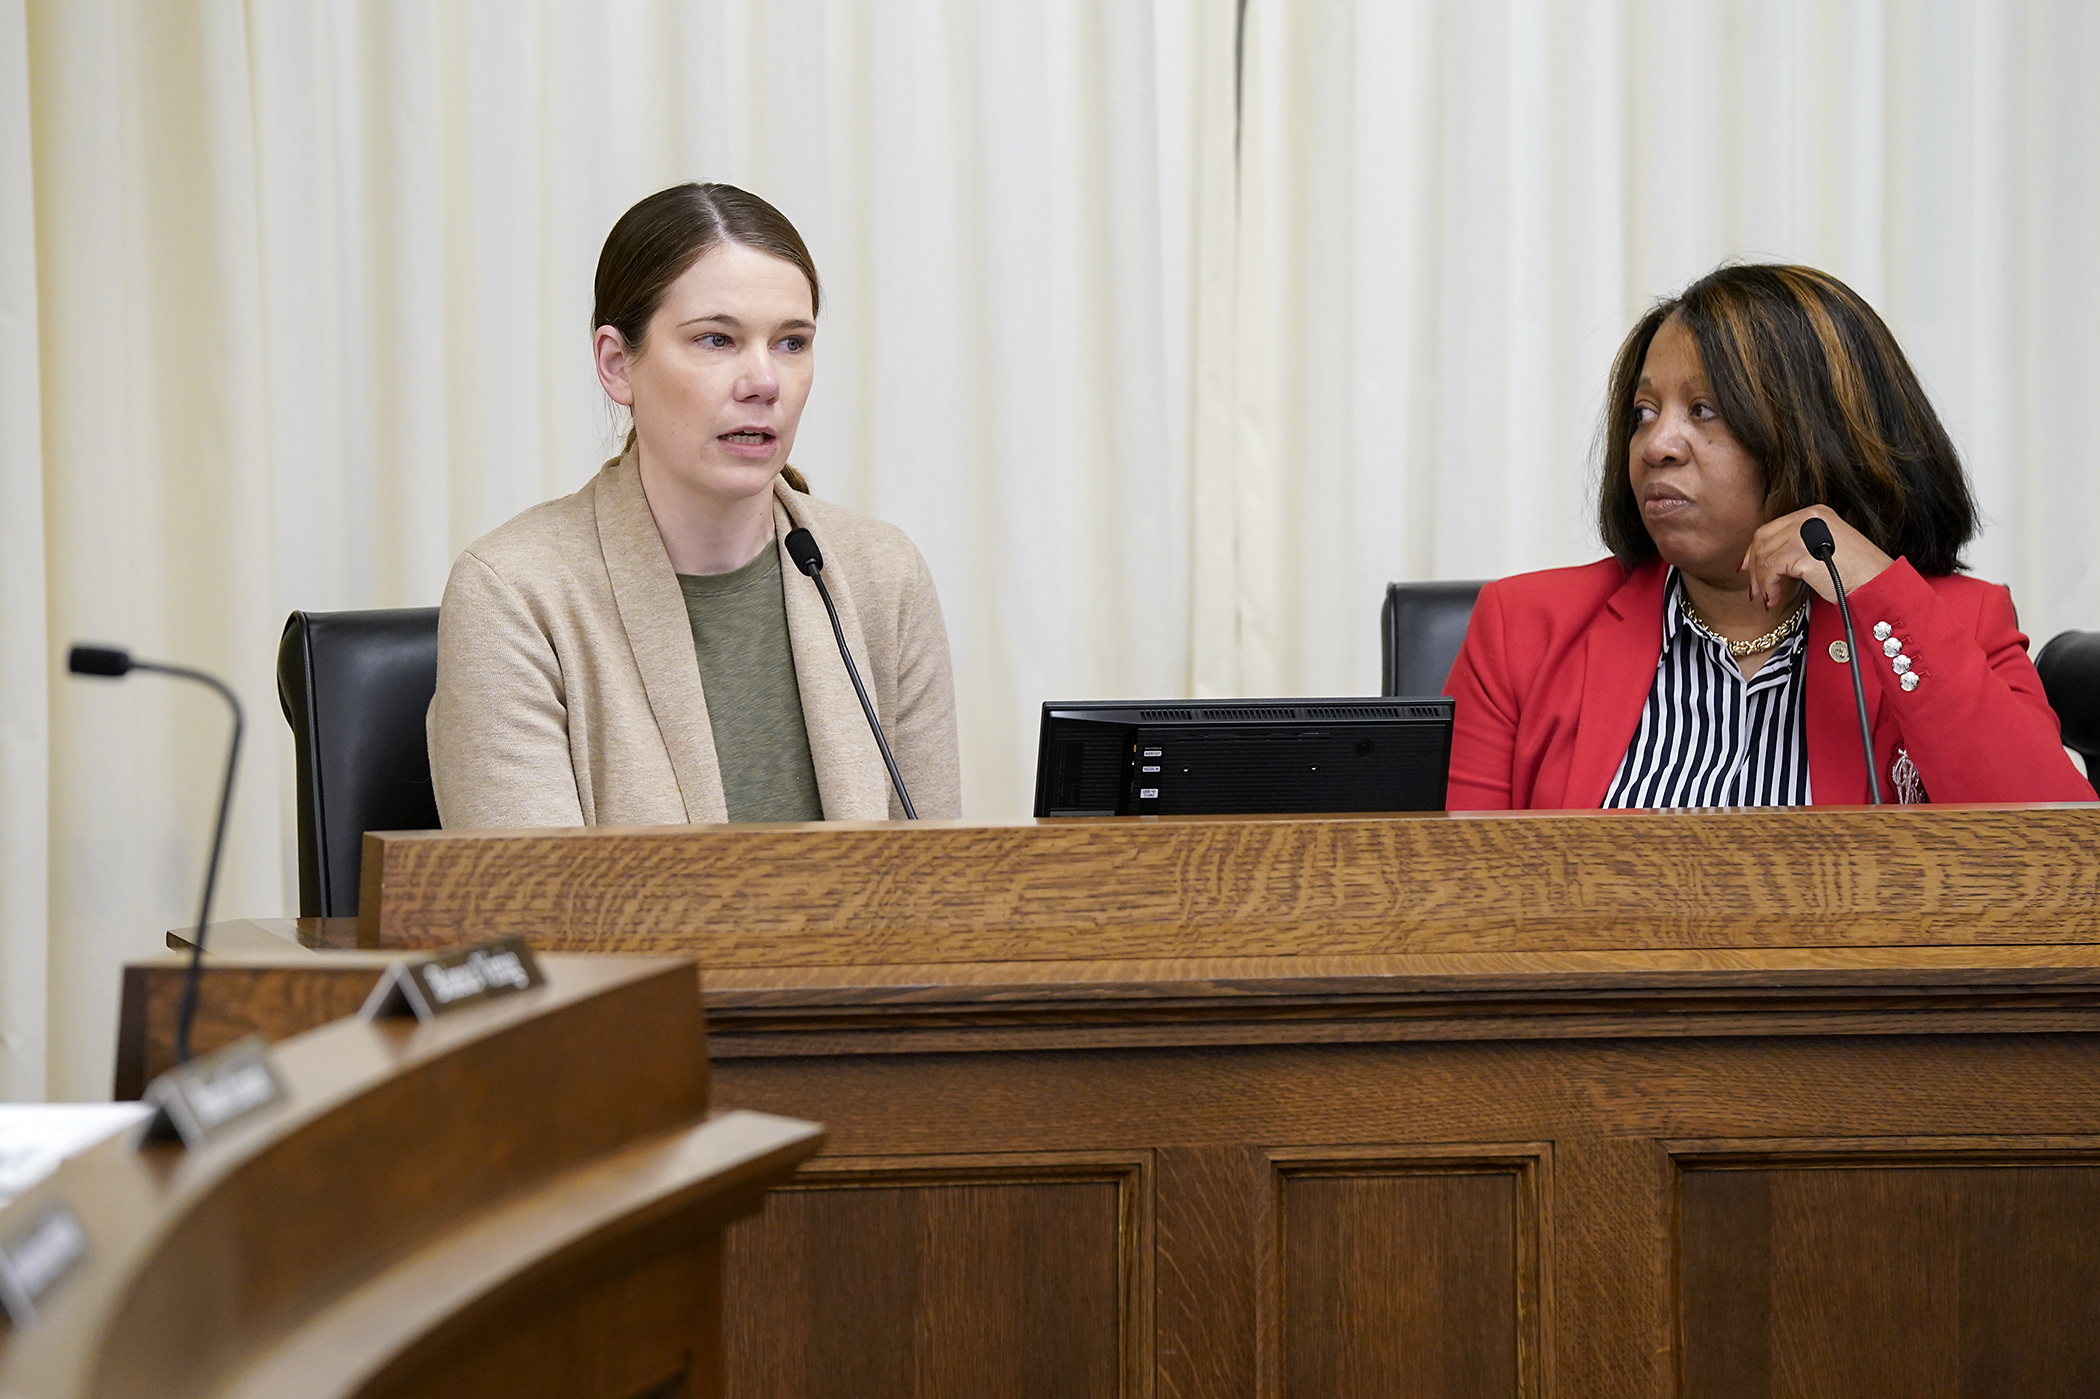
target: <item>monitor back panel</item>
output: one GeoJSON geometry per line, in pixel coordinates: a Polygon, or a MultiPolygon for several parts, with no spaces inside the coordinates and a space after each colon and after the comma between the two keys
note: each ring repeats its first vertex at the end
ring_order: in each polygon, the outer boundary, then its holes
{"type": "Polygon", "coordinates": [[[1044,705],[1039,756],[1035,815],[1060,816],[1336,813],[1440,810],[1445,805],[1453,702],[1439,699],[1190,702],[1185,704],[1092,702],[1044,705]]]}

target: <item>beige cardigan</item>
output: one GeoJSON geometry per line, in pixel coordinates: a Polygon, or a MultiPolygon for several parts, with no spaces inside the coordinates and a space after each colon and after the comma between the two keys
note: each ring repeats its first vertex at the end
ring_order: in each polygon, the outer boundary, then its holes
{"type": "MultiPolygon", "coordinates": [[[[451,569],[440,616],[437,688],[426,720],[437,805],[444,827],[477,829],[725,822],[726,805],[686,606],[630,455],[609,463],[578,493],[530,509],[471,544],[451,569]]],[[[959,767],[951,662],[935,587],[923,559],[902,531],[774,483],[775,540],[802,525],[817,538],[842,625],[919,815],[930,818],[959,816],[959,767]]],[[[780,549],[790,642],[823,811],[827,820],[900,818],[902,813],[846,672],[817,589],[780,549]]]]}

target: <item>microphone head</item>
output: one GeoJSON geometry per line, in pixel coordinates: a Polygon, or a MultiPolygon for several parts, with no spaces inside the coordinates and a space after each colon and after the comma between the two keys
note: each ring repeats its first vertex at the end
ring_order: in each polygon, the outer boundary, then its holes
{"type": "Polygon", "coordinates": [[[1804,521],[1800,528],[1800,535],[1811,556],[1821,561],[1827,561],[1835,554],[1835,540],[1826,522],[1816,517],[1810,517],[1804,521]]]}
{"type": "Polygon", "coordinates": [[[134,667],[129,652],[118,648],[76,645],[71,648],[69,656],[69,670],[72,674],[109,677],[123,677],[134,667]]]}
{"type": "Polygon", "coordinates": [[[823,569],[823,560],[820,549],[810,532],[805,528],[797,527],[788,533],[784,542],[791,559],[801,573],[813,577],[823,569]]]}

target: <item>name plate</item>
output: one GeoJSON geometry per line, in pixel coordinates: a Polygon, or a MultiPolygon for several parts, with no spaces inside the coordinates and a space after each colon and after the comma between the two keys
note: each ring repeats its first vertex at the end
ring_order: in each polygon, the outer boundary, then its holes
{"type": "Polygon", "coordinates": [[[87,1234],[75,1215],[62,1203],[53,1203],[34,1216],[28,1224],[0,1240],[0,1301],[14,1326],[21,1329],[36,1320],[38,1303],[87,1256],[87,1234]]]}
{"type": "Polygon", "coordinates": [[[286,1093],[273,1065],[269,1045],[258,1035],[251,1035],[210,1053],[197,1057],[162,1074],[149,1085],[141,1099],[157,1109],[142,1137],[142,1143],[177,1137],[188,1150],[198,1148],[228,1126],[283,1100],[286,1093]]]}
{"type": "Polygon", "coordinates": [[[524,937],[513,935],[435,957],[393,963],[375,987],[361,1011],[367,1020],[412,1016],[426,1022],[451,1011],[543,985],[545,980],[524,937]]]}

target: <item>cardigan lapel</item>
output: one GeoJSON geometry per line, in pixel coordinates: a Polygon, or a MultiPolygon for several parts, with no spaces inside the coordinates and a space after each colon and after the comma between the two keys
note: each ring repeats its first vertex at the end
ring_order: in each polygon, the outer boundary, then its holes
{"type": "MultiPolygon", "coordinates": [[[[1844,639],[1843,619],[1836,605],[1818,601],[1811,605],[1807,646],[1804,709],[1805,740],[1810,764],[1811,802],[1820,805],[1860,805],[1868,802],[1867,775],[1858,732],[1857,703],[1852,689],[1850,665],[1835,659],[1830,648],[1844,639]]],[[[1882,695],[1870,678],[1865,687],[1870,729],[1879,725],[1882,695]]],[[[1879,654],[1878,643],[1863,632],[1858,637],[1863,664],[1879,654]]]]}
{"type": "Polygon", "coordinates": [[[1637,730],[1643,708],[1653,686],[1662,643],[1662,611],[1668,568],[1660,559],[1652,559],[1630,573],[1585,635],[1580,716],[1562,806],[1572,809],[1600,806],[1637,730]]]}
{"type": "MultiPolygon", "coordinates": [[[[776,479],[774,509],[777,545],[780,553],[789,635],[806,729],[825,820],[881,820],[889,818],[889,784],[886,769],[844,667],[828,615],[813,580],[803,579],[785,548],[787,533],[810,522],[797,518],[798,494],[776,479]]],[[[870,655],[858,618],[850,580],[828,560],[823,576],[839,614],[840,624],[880,718],[881,706],[873,675],[865,669],[870,655]]]]}
{"type": "Polygon", "coordinates": [[[620,620],[672,767],[689,823],[726,822],[728,813],[700,677],[689,615],[639,478],[636,456],[630,452],[597,477],[594,503],[600,544],[620,620]]]}

